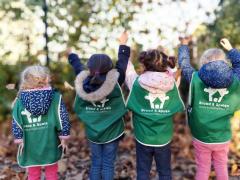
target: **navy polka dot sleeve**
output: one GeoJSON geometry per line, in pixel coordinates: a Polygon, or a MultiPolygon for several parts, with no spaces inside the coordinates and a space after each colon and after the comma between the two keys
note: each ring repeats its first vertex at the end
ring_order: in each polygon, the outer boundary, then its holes
{"type": "Polygon", "coordinates": [[[14,136],[15,139],[22,139],[23,137],[23,132],[21,128],[17,123],[15,119],[13,119],[12,122],[12,132],[14,136]]]}
{"type": "Polygon", "coordinates": [[[62,99],[61,100],[60,111],[60,115],[62,126],[62,130],[59,132],[59,136],[69,136],[70,134],[70,127],[71,127],[70,125],[68,113],[65,105],[62,99]]]}

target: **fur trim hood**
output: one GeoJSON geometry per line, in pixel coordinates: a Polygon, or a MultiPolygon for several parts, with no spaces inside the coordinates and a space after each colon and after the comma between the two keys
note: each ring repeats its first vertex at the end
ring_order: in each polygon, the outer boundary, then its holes
{"type": "Polygon", "coordinates": [[[83,88],[83,81],[89,76],[90,72],[88,71],[83,71],[80,73],[78,75],[75,80],[75,86],[77,95],[83,99],[84,100],[91,102],[95,102],[100,101],[110,94],[113,90],[115,86],[118,82],[119,74],[116,69],[113,69],[109,71],[106,76],[106,79],[99,89],[96,90],[96,91],[89,93],[85,92],[83,88]]]}

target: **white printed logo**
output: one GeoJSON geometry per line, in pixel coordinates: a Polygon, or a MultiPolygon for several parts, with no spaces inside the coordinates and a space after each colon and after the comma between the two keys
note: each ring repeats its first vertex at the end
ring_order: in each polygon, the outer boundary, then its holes
{"type": "Polygon", "coordinates": [[[145,95],[145,99],[149,100],[151,108],[152,109],[163,109],[163,107],[165,103],[166,100],[169,100],[169,96],[165,96],[167,95],[165,93],[157,94],[149,93],[146,97],[145,95]]]}
{"type": "Polygon", "coordinates": [[[29,123],[32,123],[41,122],[41,115],[35,118],[33,118],[31,117],[31,113],[25,109],[25,110],[21,112],[22,115],[26,115],[29,123]]]}
{"type": "Polygon", "coordinates": [[[109,101],[109,99],[105,99],[107,98],[103,99],[104,100],[100,101],[101,105],[96,104],[96,102],[92,102],[93,106],[96,107],[105,107],[105,103],[109,101]]]}
{"type": "Polygon", "coordinates": [[[225,88],[221,89],[219,89],[206,88],[203,90],[209,94],[209,101],[212,102],[221,102],[224,96],[230,92],[225,88]],[[221,97],[214,97],[214,95],[218,92],[220,96],[221,97]]]}

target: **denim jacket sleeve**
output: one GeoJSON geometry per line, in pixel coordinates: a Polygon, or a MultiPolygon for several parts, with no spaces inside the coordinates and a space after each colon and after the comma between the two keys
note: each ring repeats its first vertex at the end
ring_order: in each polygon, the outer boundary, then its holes
{"type": "Polygon", "coordinates": [[[240,53],[237,49],[233,49],[228,52],[228,57],[231,61],[232,65],[233,73],[240,81],[240,53]]]}
{"type": "Polygon", "coordinates": [[[191,82],[192,74],[193,74],[195,70],[190,63],[190,51],[188,47],[189,46],[183,45],[182,44],[179,48],[178,53],[178,62],[179,66],[182,70],[182,73],[185,80],[189,83],[191,82]]]}

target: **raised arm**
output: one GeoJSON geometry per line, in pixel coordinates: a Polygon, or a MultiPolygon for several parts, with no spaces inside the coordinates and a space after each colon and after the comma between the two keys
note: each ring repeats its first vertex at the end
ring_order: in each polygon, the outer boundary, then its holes
{"type": "Polygon", "coordinates": [[[120,74],[118,79],[118,83],[121,85],[123,84],[125,80],[125,76],[128,62],[130,55],[130,47],[126,46],[127,41],[128,39],[128,35],[126,31],[122,33],[119,39],[120,47],[119,45],[118,56],[118,61],[116,63],[116,68],[120,74]]]}
{"type": "Polygon", "coordinates": [[[178,54],[178,63],[180,68],[181,68],[183,77],[189,84],[191,81],[192,75],[195,70],[190,63],[190,51],[188,45],[187,47],[189,40],[190,39],[182,38],[184,39],[180,39],[181,43],[181,46],[179,47],[178,54]]]}
{"type": "Polygon", "coordinates": [[[71,53],[68,55],[68,59],[69,63],[73,68],[76,75],[78,75],[83,69],[84,71],[84,65],[82,64],[80,59],[77,54],[73,53],[71,53]]]}
{"type": "Polygon", "coordinates": [[[232,69],[235,76],[240,80],[240,53],[237,49],[233,48],[232,47],[232,46],[228,39],[224,38],[222,39],[221,39],[220,43],[223,47],[224,49],[228,51],[227,56],[228,54],[228,57],[231,61],[232,65],[232,69]]]}

